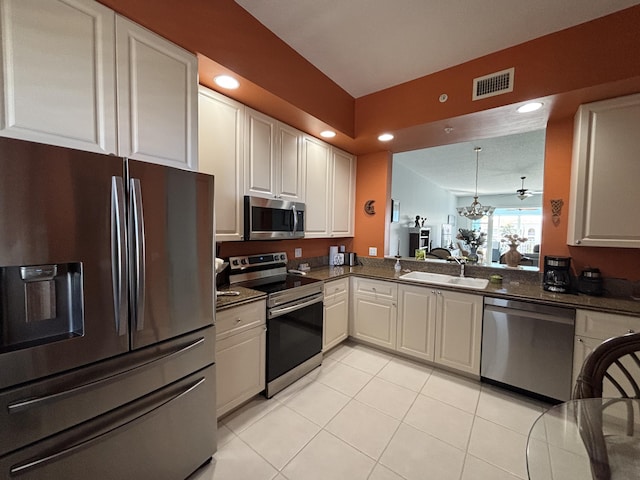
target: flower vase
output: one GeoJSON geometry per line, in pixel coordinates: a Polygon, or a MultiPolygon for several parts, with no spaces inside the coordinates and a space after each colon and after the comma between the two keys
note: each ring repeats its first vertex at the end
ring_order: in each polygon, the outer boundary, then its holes
{"type": "Polygon", "coordinates": [[[517,250],[518,245],[511,244],[509,245],[510,249],[504,255],[504,259],[508,267],[517,267],[522,259],[522,255],[517,250]]]}
{"type": "Polygon", "coordinates": [[[471,246],[470,247],[470,252],[467,258],[470,263],[478,263],[477,247],[471,246]]]}

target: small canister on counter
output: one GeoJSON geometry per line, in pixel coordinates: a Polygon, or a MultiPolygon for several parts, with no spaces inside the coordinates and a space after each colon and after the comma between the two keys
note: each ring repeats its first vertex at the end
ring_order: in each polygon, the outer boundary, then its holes
{"type": "Polygon", "coordinates": [[[600,270],[597,268],[586,267],[581,273],[578,282],[578,291],[583,294],[595,296],[601,296],[603,293],[603,281],[600,270]]]}

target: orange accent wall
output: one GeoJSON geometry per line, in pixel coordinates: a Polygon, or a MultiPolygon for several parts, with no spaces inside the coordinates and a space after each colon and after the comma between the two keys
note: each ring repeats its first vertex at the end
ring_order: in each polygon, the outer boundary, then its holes
{"type": "Polygon", "coordinates": [[[356,233],[353,244],[355,252],[360,256],[369,256],[369,247],[377,247],[377,257],[382,257],[384,253],[385,240],[388,236],[388,228],[390,216],[391,180],[391,163],[392,157],[390,152],[379,152],[358,157],[358,164],[356,184],[355,229],[356,233]],[[365,214],[364,205],[369,200],[374,200],[375,215],[365,214]]]}
{"type": "MultiPolygon", "coordinates": [[[[541,251],[541,255],[556,255],[572,257],[572,267],[576,276],[587,266],[596,267],[600,269],[604,277],[623,278],[632,281],[640,281],[640,249],[567,246],[567,241],[569,198],[569,188],[571,169],[573,138],[573,117],[548,123],[546,138],[543,207],[543,221],[541,251]],[[550,199],[562,199],[564,203],[559,225],[555,225],[552,220],[550,199]]],[[[612,204],[611,209],[624,207],[612,204]]]]}

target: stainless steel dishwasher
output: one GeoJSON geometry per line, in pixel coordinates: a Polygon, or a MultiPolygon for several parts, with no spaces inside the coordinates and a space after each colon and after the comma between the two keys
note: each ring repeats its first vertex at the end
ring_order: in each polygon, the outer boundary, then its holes
{"type": "Polygon", "coordinates": [[[485,297],[484,306],[481,366],[481,377],[485,380],[512,387],[550,399],[565,401],[570,399],[571,392],[575,314],[575,309],[551,306],[519,301],[485,297]]]}

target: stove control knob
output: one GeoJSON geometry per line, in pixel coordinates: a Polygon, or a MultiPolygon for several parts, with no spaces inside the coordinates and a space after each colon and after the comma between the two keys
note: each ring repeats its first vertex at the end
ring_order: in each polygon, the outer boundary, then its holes
{"type": "Polygon", "coordinates": [[[234,266],[237,266],[238,264],[238,260],[233,260],[233,262],[232,262],[234,266]]]}
{"type": "Polygon", "coordinates": [[[242,259],[241,262],[244,266],[247,262],[247,261],[246,259],[242,259]]]}
{"type": "Polygon", "coordinates": [[[283,253],[281,256],[280,254],[280,259],[283,260],[285,259],[285,255],[283,253]]]}

